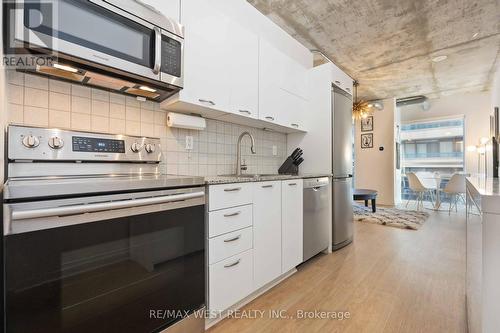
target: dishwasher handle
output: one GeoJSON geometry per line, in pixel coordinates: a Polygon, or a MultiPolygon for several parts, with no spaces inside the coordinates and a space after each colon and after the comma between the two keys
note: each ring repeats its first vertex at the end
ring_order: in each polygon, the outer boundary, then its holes
{"type": "Polygon", "coordinates": [[[318,185],[304,188],[304,190],[309,190],[318,191],[329,186],[329,184],[320,184],[322,185],[318,185]]]}

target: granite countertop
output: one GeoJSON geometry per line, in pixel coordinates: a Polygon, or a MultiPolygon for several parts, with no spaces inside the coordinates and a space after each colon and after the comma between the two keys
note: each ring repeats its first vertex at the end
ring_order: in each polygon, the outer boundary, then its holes
{"type": "Polygon", "coordinates": [[[331,177],[331,174],[302,174],[300,175],[254,175],[248,175],[248,177],[244,175],[238,177],[233,175],[223,176],[213,176],[205,177],[205,182],[207,185],[222,184],[235,183],[252,182],[271,181],[278,180],[301,179],[308,178],[331,177]]]}

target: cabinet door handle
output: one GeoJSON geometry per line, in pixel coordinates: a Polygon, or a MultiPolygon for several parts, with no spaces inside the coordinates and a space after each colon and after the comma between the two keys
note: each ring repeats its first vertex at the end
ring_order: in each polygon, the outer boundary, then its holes
{"type": "Polygon", "coordinates": [[[276,120],[275,119],[274,117],[270,116],[266,116],[265,119],[272,121],[276,120]]]}
{"type": "Polygon", "coordinates": [[[264,185],[260,187],[264,188],[271,188],[274,186],[272,185],[264,185]]]}
{"type": "Polygon", "coordinates": [[[299,127],[299,125],[295,123],[292,123],[291,126],[297,128],[299,127]]]}
{"type": "Polygon", "coordinates": [[[232,213],[228,214],[224,214],[224,217],[232,217],[237,216],[241,214],[241,211],[239,211],[232,213]]]}
{"type": "Polygon", "coordinates": [[[201,99],[198,99],[199,102],[203,103],[207,103],[213,106],[216,104],[212,101],[210,100],[201,99]]]}
{"type": "Polygon", "coordinates": [[[239,112],[241,113],[245,113],[249,115],[253,114],[252,113],[251,111],[247,110],[240,109],[239,112]]]}
{"type": "Polygon", "coordinates": [[[230,264],[224,265],[224,268],[228,268],[233,267],[239,264],[241,260],[242,259],[239,259],[234,262],[230,264]]]}
{"type": "Polygon", "coordinates": [[[241,190],[241,187],[236,187],[238,188],[229,188],[223,190],[226,192],[233,192],[241,190]]]}
{"type": "Polygon", "coordinates": [[[227,243],[235,241],[241,238],[241,235],[239,235],[237,236],[229,239],[225,239],[224,242],[227,243]]]}
{"type": "Polygon", "coordinates": [[[287,185],[291,186],[295,186],[298,184],[296,183],[290,183],[287,185]]]}

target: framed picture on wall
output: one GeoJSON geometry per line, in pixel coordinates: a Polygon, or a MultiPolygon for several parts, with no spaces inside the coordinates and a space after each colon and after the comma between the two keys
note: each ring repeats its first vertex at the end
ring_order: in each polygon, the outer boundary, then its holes
{"type": "Polygon", "coordinates": [[[365,118],[362,118],[361,121],[361,130],[362,132],[366,132],[373,131],[374,127],[374,123],[373,116],[369,116],[365,118]]]}
{"type": "Polygon", "coordinates": [[[370,134],[361,134],[361,147],[362,149],[373,148],[373,133],[368,133],[370,134]]]}

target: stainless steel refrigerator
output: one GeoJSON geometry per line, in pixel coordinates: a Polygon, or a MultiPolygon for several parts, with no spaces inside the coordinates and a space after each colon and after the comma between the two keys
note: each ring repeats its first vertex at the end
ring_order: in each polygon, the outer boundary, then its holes
{"type": "Polygon", "coordinates": [[[352,109],[353,103],[352,96],[337,87],[333,84],[332,93],[332,141],[333,139],[332,170],[333,176],[332,183],[332,249],[337,250],[351,243],[353,238],[353,218],[352,195],[353,153],[352,132],[353,128],[352,113],[352,109]]]}

